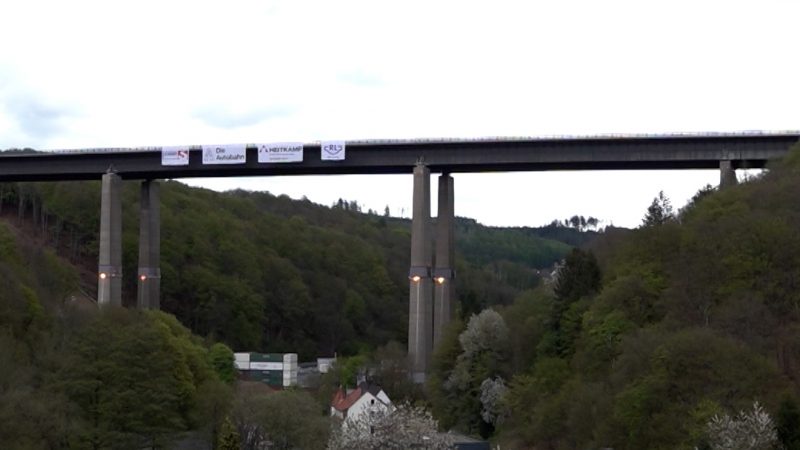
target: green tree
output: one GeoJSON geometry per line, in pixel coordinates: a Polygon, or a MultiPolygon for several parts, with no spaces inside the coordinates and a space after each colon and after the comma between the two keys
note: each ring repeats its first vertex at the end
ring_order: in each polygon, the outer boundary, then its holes
{"type": "Polygon", "coordinates": [[[462,415],[455,406],[458,400],[457,393],[448,389],[444,389],[444,383],[450,376],[455,366],[458,357],[462,350],[458,338],[465,328],[465,324],[460,319],[452,320],[445,330],[441,341],[435,350],[432,359],[430,375],[426,381],[425,390],[432,407],[432,412],[444,429],[450,429],[458,423],[462,415]]]}
{"type": "Polygon", "coordinates": [[[581,250],[576,248],[571,251],[565,259],[563,264],[558,272],[555,283],[554,290],[557,300],[566,303],[571,303],[585,296],[598,292],[601,281],[601,276],[599,267],[596,259],[593,253],[581,250]]]}
{"type": "Polygon", "coordinates": [[[265,443],[270,442],[269,449],[284,450],[306,450],[325,449],[331,429],[330,419],[326,414],[322,414],[312,396],[304,391],[283,391],[268,393],[254,387],[244,387],[238,392],[233,412],[239,435],[243,437],[242,449],[253,449],[264,448],[265,443]]]}
{"type": "Polygon", "coordinates": [[[181,336],[176,336],[163,321],[157,320],[156,315],[107,308],[90,319],[89,324],[78,332],[67,350],[68,358],[59,376],[66,395],[76,406],[79,414],[74,417],[75,426],[70,433],[70,444],[80,448],[107,448],[120,445],[161,448],[178,432],[190,428],[197,401],[195,380],[202,380],[211,369],[207,367],[192,367],[191,352],[205,353],[203,349],[189,342],[180,342],[181,336]]]}
{"type": "MultiPolygon", "coordinates": [[[[217,445],[223,440],[230,439],[230,436],[226,437],[226,422],[230,422],[230,416],[233,403],[234,391],[230,385],[218,379],[208,380],[198,387],[197,392],[198,399],[196,421],[196,426],[207,435],[208,439],[212,446],[217,445]]],[[[236,437],[238,443],[238,433],[236,437]]]]}
{"type": "Polygon", "coordinates": [[[209,363],[216,373],[218,378],[222,381],[230,384],[234,382],[235,378],[236,370],[234,366],[234,355],[232,350],[227,345],[220,343],[215,343],[209,348],[208,353],[209,363]]]}
{"type": "Polygon", "coordinates": [[[643,226],[652,226],[661,225],[674,219],[674,213],[669,199],[665,195],[663,191],[660,191],[657,197],[654,198],[652,204],[647,208],[647,212],[643,220],[643,226]]]}
{"type": "Polygon", "coordinates": [[[776,419],[777,423],[776,425],[778,438],[784,450],[800,450],[800,408],[798,408],[797,402],[791,396],[786,396],[781,402],[776,419]]]}
{"type": "Polygon", "coordinates": [[[601,278],[599,266],[593,253],[574,248],[567,257],[557,274],[554,287],[555,300],[552,304],[552,309],[549,325],[550,329],[539,344],[538,349],[543,355],[567,357],[573,354],[575,350],[575,342],[579,335],[582,327],[582,316],[589,306],[588,297],[598,292],[600,288],[601,278]]]}
{"type": "Polygon", "coordinates": [[[215,447],[218,450],[240,450],[240,443],[239,434],[229,418],[226,418],[223,423],[219,435],[219,439],[215,447]]]}

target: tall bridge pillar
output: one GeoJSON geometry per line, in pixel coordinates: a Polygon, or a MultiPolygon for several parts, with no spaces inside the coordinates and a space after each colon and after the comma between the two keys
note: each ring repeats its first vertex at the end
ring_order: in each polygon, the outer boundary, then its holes
{"type": "Polygon", "coordinates": [[[139,258],[137,284],[138,291],[137,304],[138,309],[160,309],[160,202],[159,198],[160,186],[158,182],[153,180],[146,180],[141,185],[139,247],[139,258]]]}
{"type": "Polygon", "coordinates": [[[442,174],[439,178],[437,226],[436,235],[436,246],[434,278],[433,346],[435,350],[441,341],[445,329],[451,320],[453,300],[455,296],[455,287],[454,283],[455,275],[454,228],[454,179],[448,174],[442,174]]]}
{"type": "Polygon", "coordinates": [[[432,345],[432,284],[431,273],[432,259],[430,225],[430,171],[424,164],[418,164],[414,169],[414,178],[412,220],[411,253],[409,277],[410,292],[409,297],[409,323],[408,344],[409,360],[412,378],[415,383],[424,383],[429,364],[432,345]]]}
{"type": "Polygon", "coordinates": [[[732,186],[737,184],[738,182],[733,164],[731,160],[720,160],[720,189],[732,186]]]}
{"type": "Polygon", "coordinates": [[[98,290],[97,301],[99,306],[111,305],[116,306],[121,306],[122,261],[122,222],[121,193],[122,183],[121,179],[117,174],[109,172],[102,176],[99,253],[98,270],[98,290]]]}

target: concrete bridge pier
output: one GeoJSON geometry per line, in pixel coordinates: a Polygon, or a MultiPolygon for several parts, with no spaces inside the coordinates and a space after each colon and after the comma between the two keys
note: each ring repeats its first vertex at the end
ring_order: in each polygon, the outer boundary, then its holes
{"type": "Polygon", "coordinates": [[[137,281],[137,308],[142,309],[160,309],[160,198],[160,186],[158,182],[153,180],[145,180],[141,185],[138,274],[137,281]]]}
{"type": "Polygon", "coordinates": [[[424,383],[429,365],[432,346],[432,317],[433,313],[432,302],[432,284],[431,273],[432,259],[430,227],[430,171],[424,164],[418,164],[414,169],[413,175],[414,180],[412,218],[411,255],[409,277],[409,318],[408,351],[412,380],[417,383],[424,383]]]}
{"type": "Polygon", "coordinates": [[[100,233],[98,271],[98,285],[97,304],[102,307],[107,305],[121,306],[122,262],[122,219],[121,198],[122,180],[118,175],[110,171],[102,176],[100,226],[100,233]]]}
{"type": "Polygon", "coordinates": [[[720,189],[732,186],[737,184],[738,182],[732,160],[720,160],[720,189]]]}
{"type": "Polygon", "coordinates": [[[436,246],[434,278],[433,344],[432,350],[436,349],[442,340],[444,331],[452,319],[454,298],[455,298],[455,273],[454,228],[454,179],[448,174],[442,174],[439,178],[437,226],[436,235],[436,246]]]}

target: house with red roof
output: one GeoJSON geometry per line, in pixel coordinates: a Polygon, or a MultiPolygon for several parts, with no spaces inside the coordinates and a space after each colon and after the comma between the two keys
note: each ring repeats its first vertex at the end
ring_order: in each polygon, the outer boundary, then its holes
{"type": "Polygon", "coordinates": [[[362,382],[354,389],[348,392],[341,388],[334,394],[331,405],[331,416],[336,417],[344,421],[351,420],[356,421],[360,419],[363,414],[367,414],[373,411],[384,411],[393,407],[391,401],[384,391],[378,386],[372,383],[366,382],[362,382]]]}

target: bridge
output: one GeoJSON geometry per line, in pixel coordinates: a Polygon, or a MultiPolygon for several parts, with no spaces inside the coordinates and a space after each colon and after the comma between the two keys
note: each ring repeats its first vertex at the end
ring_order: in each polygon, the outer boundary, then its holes
{"type": "Polygon", "coordinates": [[[770,160],[782,156],[790,146],[798,141],[800,131],[775,133],[641,135],[611,135],[580,137],[395,140],[346,141],[346,159],[339,161],[327,161],[320,159],[320,142],[302,144],[306,156],[300,162],[285,164],[266,164],[258,162],[256,145],[247,145],[245,161],[241,164],[212,165],[203,164],[201,146],[185,146],[189,153],[188,166],[162,166],[161,147],[70,150],[25,154],[0,154],[0,181],[97,180],[110,169],[124,179],[161,179],[172,178],[351,174],[394,174],[411,173],[417,162],[422,162],[434,173],[566,170],[616,170],[711,169],[719,167],[719,161],[731,161],[735,168],[761,168],[770,160]]]}
{"type": "Polygon", "coordinates": [[[653,135],[612,135],[577,137],[398,140],[347,141],[344,145],[345,158],[337,160],[322,159],[324,142],[293,144],[301,149],[301,158],[292,162],[259,162],[260,145],[241,145],[236,164],[204,164],[203,146],[183,146],[180,165],[164,164],[165,147],[71,150],[29,153],[11,152],[0,153],[0,181],[102,180],[100,245],[98,267],[98,305],[121,305],[122,255],[121,179],[141,180],[139,263],[137,307],[159,309],[160,287],[160,223],[158,179],[204,177],[273,176],[339,174],[391,174],[412,173],[414,177],[411,255],[409,275],[409,357],[415,382],[424,382],[431,355],[452,315],[455,297],[454,244],[454,185],[451,173],[565,170],[621,170],[720,169],[720,187],[736,183],[735,169],[765,167],[769,161],[783,157],[800,139],[800,131],[780,132],[716,133],[653,135]],[[430,175],[439,172],[439,201],[436,229],[432,229],[430,201],[430,175]],[[435,250],[430,244],[435,234],[435,250]]]}

